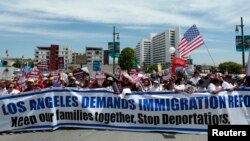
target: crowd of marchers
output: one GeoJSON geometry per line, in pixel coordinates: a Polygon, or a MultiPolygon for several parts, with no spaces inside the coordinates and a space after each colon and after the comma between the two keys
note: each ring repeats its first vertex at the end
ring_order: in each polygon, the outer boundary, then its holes
{"type": "Polygon", "coordinates": [[[185,92],[191,94],[195,92],[208,92],[212,94],[217,94],[223,91],[233,91],[240,87],[246,87],[250,86],[250,77],[246,76],[246,77],[240,79],[236,79],[229,75],[224,75],[217,73],[209,73],[205,75],[201,76],[199,72],[195,71],[192,75],[185,75],[185,73],[178,73],[174,76],[169,75],[165,76],[159,73],[154,72],[146,74],[121,72],[114,74],[115,75],[99,72],[97,72],[96,76],[101,75],[105,76],[101,79],[97,77],[91,78],[89,74],[86,75],[82,78],[76,78],[72,73],[68,73],[66,79],[61,79],[57,80],[52,76],[44,77],[40,80],[29,78],[25,79],[25,84],[20,85],[15,77],[9,80],[0,79],[0,96],[13,95],[21,94],[25,92],[36,91],[48,88],[59,87],[63,88],[72,87],[82,89],[87,89],[106,88],[110,90],[114,91],[115,94],[120,94],[124,92],[124,89],[131,91],[142,92],[155,92],[159,91],[178,92],[185,92]]]}

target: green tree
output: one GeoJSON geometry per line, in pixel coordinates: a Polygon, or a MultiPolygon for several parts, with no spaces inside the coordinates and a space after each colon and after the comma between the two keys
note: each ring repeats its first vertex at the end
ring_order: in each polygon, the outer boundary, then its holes
{"type": "Polygon", "coordinates": [[[32,60],[29,61],[29,65],[32,69],[34,66],[34,61],[32,60]]]}
{"type": "Polygon", "coordinates": [[[128,70],[132,68],[133,68],[133,63],[135,60],[136,59],[134,50],[132,48],[128,47],[127,47],[123,49],[118,59],[118,62],[122,70],[128,70]]]}
{"type": "Polygon", "coordinates": [[[219,70],[223,73],[225,73],[225,71],[228,71],[228,73],[239,74],[242,72],[242,65],[234,62],[228,61],[230,62],[226,62],[219,64],[219,70]]]}
{"type": "Polygon", "coordinates": [[[202,72],[202,68],[201,65],[194,65],[195,69],[195,71],[202,72]]]}
{"type": "Polygon", "coordinates": [[[16,60],[12,66],[17,68],[21,68],[21,63],[19,59],[16,59],[16,60]]]}
{"type": "MultiPolygon", "coordinates": [[[[76,58],[76,62],[74,63],[79,64],[81,65],[81,67],[82,69],[82,65],[83,65],[87,64],[87,58],[86,54],[82,54],[84,55],[77,55],[76,58]]],[[[97,53],[96,51],[97,56],[99,53],[97,55],[97,53]]]]}
{"type": "Polygon", "coordinates": [[[158,72],[158,69],[157,64],[156,64],[149,66],[149,67],[147,71],[147,73],[152,73],[154,71],[158,72]]]}
{"type": "Polygon", "coordinates": [[[217,68],[213,66],[210,67],[210,72],[215,73],[217,72],[217,68]]]}

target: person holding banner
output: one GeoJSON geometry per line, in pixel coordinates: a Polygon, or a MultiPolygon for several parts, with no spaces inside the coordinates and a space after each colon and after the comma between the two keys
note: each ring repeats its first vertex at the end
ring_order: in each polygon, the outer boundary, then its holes
{"type": "Polygon", "coordinates": [[[186,82],[184,77],[180,77],[176,79],[174,89],[175,87],[175,91],[179,92],[183,92],[184,91],[186,87],[185,84],[186,82]]]}
{"type": "Polygon", "coordinates": [[[160,81],[159,80],[155,80],[153,81],[153,85],[150,89],[150,92],[162,91],[162,89],[160,85],[160,81]]]}
{"type": "Polygon", "coordinates": [[[54,82],[54,78],[55,77],[51,76],[48,78],[47,85],[46,83],[45,88],[58,87],[62,86],[59,84],[60,83],[54,82]]]}
{"type": "Polygon", "coordinates": [[[0,96],[2,96],[5,92],[6,94],[7,89],[6,91],[6,87],[4,81],[1,80],[0,83],[0,96]]]}
{"type": "Polygon", "coordinates": [[[6,91],[1,95],[5,95],[3,96],[8,95],[15,95],[20,93],[20,91],[16,89],[15,88],[15,83],[11,82],[9,84],[8,83],[6,87],[7,91],[6,91]]]}
{"type": "Polygon", "coordinates": [[[76,80],[77,79],[73,76],[69,78],[69,85],[68,83],[67,87],[77,87],[76,80]]]}
{"type": "Polygon", "coordinates": [[[152,84],[149,78],[144,78],[143,81],[142,87],[144,92],[146,92],[150,91],[150,90],[152,86],[152,84]]]}
{"type": "Polygon", "coordinates": [[[111,89],[112,85],[113,80],[114,81],[112,77],[107,77],[109,78],[106,78],[102,84],[102,87],[105,88],[111,89]]]}
{"type": "Polygon", "coordinates": [[[223,80],[222,87],[226,90],[230,91],[230,92],[234,91],[236,87],[232,85],[234,84],[230,83],[232,82],[232,76],[230,75],[226,75],[223,80]]]}
{"type": "Polygon", "coordinates": [[[24,92],[33,91],[34,89],[34,79],[30,78],[29,78],[26,83],[26,89],[25,87],[24,92]]]}
{"type": "Polygon", "coordinates": [[[224,89],[221,85],[221,83],[219,79],[217,78],[213,78],[208,86],[208,89],[211,94],[218,94],[220,92],[224,91],[224,89]]]}
{"type": "Polygon", "coordinates": [[[197,71],[195,71],[193,77],[189,80],[193,82],[192,83],[196,86],[197,86],[198,82],[201,78],[199,72],[197,71]]]}
{"type": "Polygon", "coordinates": [[[166,84],[165,83],[164,87],[166,91],[175,92],[174,83],[172,82],[170,82],[166,84]]]}
{"type": "Polygon", "coordinates": [[[132,83],[129,79],[124,77],[122,80],[123,80],[121,84],[123,88],[124,90],[124,88],[128,88],[132,91],[137,91],[137,89],[135,83],[132,83]]]}

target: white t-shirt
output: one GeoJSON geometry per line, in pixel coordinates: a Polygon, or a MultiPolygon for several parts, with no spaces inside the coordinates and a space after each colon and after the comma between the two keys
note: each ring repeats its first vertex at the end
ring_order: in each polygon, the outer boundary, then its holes
{"type": "Polygon", "coordinates": [[[186,84],[181,84],[179,85],[174,85],[174,87],[175,89],[180,91],[184,91],[186,86],[184,85],[186,84]]]}
{"type": "Polygon", "coordinates": [[[20,91],[15,89],[13,89],[12,92],[9,93],[7,89],[3,94],[2,95],[2,96],[11,95],[15,95],[19,93],[20,93],[20,91]]]}
{"type": "Polygon", "coordinates": [[[195,78],[197,77],[193,77],[189,80],[193,82],[193,84],[197,85],[198,81],[202,78],[199,77],[195,78]]]}
{"type": "Polygon", "coordinates": [[[162,90],[160,86],[156,87],[152,86],[150,89],[150,93],[151,92],[161,91],[162,90]]]}
{"type": "Polygon", "coordinates": [[[211,92],[212,92],[221,88],[223,87],[219,86],[216,86],[212,83],[211,82],[208,86],[208,91],[211,92]]]}
{"type": "Polygon", "coordinates": [[[0,96],[3,96],[4,92],[5,94],[7,90],[6,89],[6,88],[2,89],[0,89],[0,96]]]}
{"type": "Polygon", "coordinates": [[[225,81],[223,81],[222,86],[224,89],[231,89],[235,87],[232,85],[232,84],[225,81]]]}

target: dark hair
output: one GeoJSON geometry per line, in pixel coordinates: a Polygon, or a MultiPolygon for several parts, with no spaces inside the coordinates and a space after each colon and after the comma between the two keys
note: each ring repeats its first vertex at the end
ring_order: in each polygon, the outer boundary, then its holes
{"type": "Polygon", "coordinates": [[[170,90],[170,86],[171,86],[175,85],[171,82],[167,84],[165,88],[168,90],[170,90]]]}
{"type": "Polygon", "coordinates": [[[206,82],[202,79],[200,79],[197,84],[198,85],[200,86],[201,85],[205,83],[206,82]]]}
{"type": "Polygon", "coordinates": [[[232,79],[232,76],[231,75],[227,75],[223,78],[226,79],[232,79]]]}
{"type": "Polygon", "coordinates": [[[195,86],[195,84],[191,81],[187,81],[187,84],[190,85],[195,86]]]}
{"type": "Polygon", "coordinates": [[[175,82],[175,84],[180,85],[180,81],[185,80],[183,77],[178,77],[175,82]]]}
{"type": "Polygon", "coordinates": [[[215,84],[216,83],[220,82],[221,81],[217,78],[213,78],[211,81],[211,83],[215,84]]]}
{"type": "Polygon", "coordinates": [[[6,89],[8,89],[9,88],[11,84],[15,86],[13,87],[16,87],[15,83],[11,82],[6,85],[6,89]]]}

